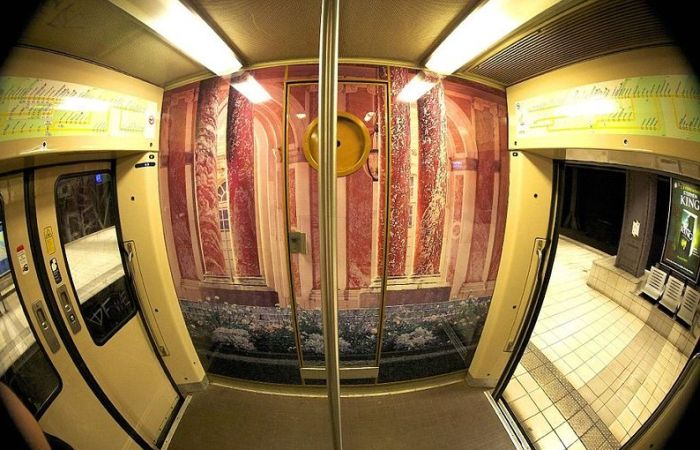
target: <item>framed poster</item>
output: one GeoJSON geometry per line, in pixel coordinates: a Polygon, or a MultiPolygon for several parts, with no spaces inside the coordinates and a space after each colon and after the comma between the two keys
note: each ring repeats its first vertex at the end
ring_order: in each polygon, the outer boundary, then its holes
{"type": "Polygon", "coordinates": [[[692,183],[671,178],[670,206],[662,262],[671,267],[694,282],[697,281],[700,268],[700,242],[698,218],[700,214],[700,186],[692,183]]]}

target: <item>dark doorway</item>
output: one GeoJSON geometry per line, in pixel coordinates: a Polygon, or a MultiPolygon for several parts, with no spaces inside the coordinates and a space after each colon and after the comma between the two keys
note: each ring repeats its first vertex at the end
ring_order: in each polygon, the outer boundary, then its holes
{"type": "Polygon", "coordinates": [[[575,240],[612,255],[617,253],[620,237],[624,210],[626,174],[623,170],[585,166],[566,166],[565,187],[562,221],[560,233],[575,240]]]}

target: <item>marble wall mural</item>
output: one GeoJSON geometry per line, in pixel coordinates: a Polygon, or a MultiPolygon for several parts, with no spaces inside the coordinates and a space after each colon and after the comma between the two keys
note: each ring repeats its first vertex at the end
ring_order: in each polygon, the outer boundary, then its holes
{"type": "MultiPolygon", "coordinates": [[[[404,68],[362,65],[340,65],[339,111],[348,111],[363,121],[371,137],[373,153],[366,167],[338,180],[338,275],[342,363],[380,366],[380,381],[406,379],[463,369],[469,364],[481,332],[498,271],[507,209],[508,165],[505,93],[467,80],[429,78],[436,83],[421,99],[402,103],[397,96],[418,71],[404,68]],[[387,269],[384,322],[380,323],[384,263],[387,269]],[[426,311],[451,311],[443,317],[427,315],[426,311]]],[[[290,383],[300,382],[298,368],[323,360],[321,341],[317,173],[302,155],[305,130],[317,114],[317,66],[302,65],[254,70],[242,75],[255,77],[272,98],[256,105],[233,87],[231,77],[215,77],[164,93],[161,143],[161,192],[169,257],[185,317],[200,355],[212,371],[229,376],[290,383]],[[302,232],[306,237],[307,253],[287,254],[286,231],[302,232]],[[221,322],[223,310],[235,315],[236,321],[221,322]],[[262,315],[267,310],[275,320],[268,324],[262,315]]]]}
{"type": "Polygon", "coordinates": [[[217,77],[200,82],[196,114],[196,137],[194,153],[194,173],[196,205],[204,273],[214,276],[226,276],[226,267],[219,221],[216,145],[217,141],[218,115],[219,105],[226,99],[227,85],[226,81],[217,77]]]}

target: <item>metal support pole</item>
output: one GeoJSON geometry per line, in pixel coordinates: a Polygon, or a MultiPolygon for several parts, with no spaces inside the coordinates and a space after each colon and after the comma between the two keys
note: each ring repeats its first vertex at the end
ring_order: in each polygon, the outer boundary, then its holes
{"type": "Polygon", "coordinates": [[[338,32],[339,16],[339,0],[322,0],[319,60],[319,106],[318,110],[319,166],[320,280],[325,351],[326,381],[331,416],[334,450],[342,450],[342,443],[340,400],[339,357],[337,314],[337,238],[336,203],[336,159],[337,137],[338,32]]]}

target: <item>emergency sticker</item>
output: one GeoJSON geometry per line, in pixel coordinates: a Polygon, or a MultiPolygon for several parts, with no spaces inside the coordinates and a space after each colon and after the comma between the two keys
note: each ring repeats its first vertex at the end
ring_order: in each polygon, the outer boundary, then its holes
{"type": "Polygon", "coordinates": [[[51,258],[50,261],[50,266],[52,273],[54,279],[56,284],[60,284],[62,282],[62,278],[58,264],[56,258],[51,258]]]}
{"type": "Polygon", "coordinates": [[[47,251],[48,254],[54,254],[56,250],[55,245],[54,236],[53,232],[52,227],[49,226],[44,228],[43,233],[44,238],[47,251]]]}
{"type": "Polygon", "coordinates": [[[19,245],[16,249],[17,256],[20,267],[23,275],[29,273],[29,267],[27,259],[26,252],[24,245],[19,245]]]}

